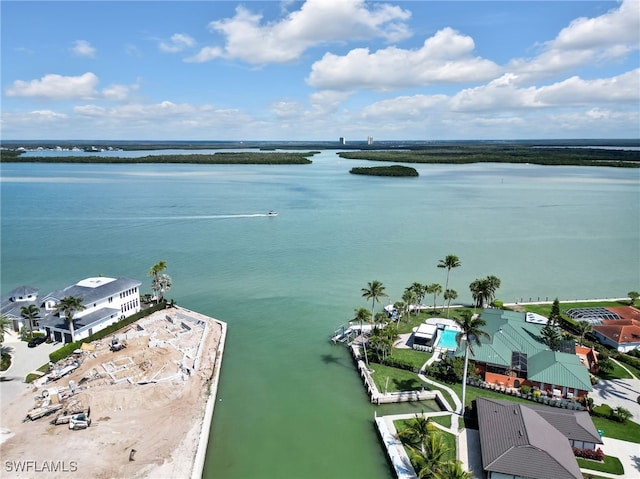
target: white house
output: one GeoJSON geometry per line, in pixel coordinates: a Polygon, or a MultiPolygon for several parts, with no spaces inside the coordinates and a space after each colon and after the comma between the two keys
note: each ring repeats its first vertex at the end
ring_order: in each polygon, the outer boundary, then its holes
{"type": "Polygon", "coordinates": [[[51,340],[67,343],[83,339],[119,321],[140,311],[140,281],[128,278],[91,277],[83,280],[62,290],[53,292],[45,296],[42,301],[42,305],[45,316],[41,323],[51,340]],[[81,299],[85,310],[73,312],[74,338],[71,337],[69,325],[65,317],[55,311],[56,306],[63,298],[72,296],[81,299]]]}
{"type": "MultiPolygon", "coordinates": [[[[19,332],[25,324],[25,319],[21,316],[22,307],[27,307],[30,305],[37,305],[38,289],[28,286],[22,286],[13,290],[6,296],[1,298],[0,303],[0,313],[2,314],[12,321],[12,328],[15,332],[19,332]]],[[[32,326],[36,329],[38,326],[38,320],[36,320],[32,326]]]]}

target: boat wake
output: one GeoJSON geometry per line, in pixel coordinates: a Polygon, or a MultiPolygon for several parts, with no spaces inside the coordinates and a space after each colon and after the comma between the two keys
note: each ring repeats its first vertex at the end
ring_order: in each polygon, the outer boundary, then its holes
{"type": "Polygon", "coordinates": [[[137,219],[145,220],[209,220],[222,219],[245,218],[251,218],[264,217],[271,216],[267,213],[257,213],[253,214],[236,214],[214,215],[190,215],[172,216],[150,217],[141,217],[137,219]]]}

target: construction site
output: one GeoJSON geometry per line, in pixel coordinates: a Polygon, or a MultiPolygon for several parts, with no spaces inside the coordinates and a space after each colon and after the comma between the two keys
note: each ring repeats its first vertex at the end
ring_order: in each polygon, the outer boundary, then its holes
{"type": "MultiPolygon", "coordinates": [[[[190,477],[199,443],[212,380],[217,381],[223,350],[225,324],[194,312],[176,306],[154,313],[126,327],[113,336],[84,345],[65,360],[51,365],[49,373],[32,383],[23,395],[9,404],[3,404],[3,427],[11,431],[1,445],[3,461],[16,465],[23,461],[34,461],[36,468],[38,464],[71,464],[84,477],[106,478],[119,477],[190,477]]],[[[31,477],[33,473],[13,466],[7,477],[31,477]]],[[[60,471],[40,470],[44,477],[59,477],[60,471]]]]}

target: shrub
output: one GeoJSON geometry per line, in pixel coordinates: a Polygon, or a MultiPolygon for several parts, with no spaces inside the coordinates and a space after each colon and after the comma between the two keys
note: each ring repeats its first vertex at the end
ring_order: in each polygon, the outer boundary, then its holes
{"type": "Polygon", "coordinates": [[[608,405],[607,404],[603,404],[592,408],[592,415],[597,416],[595,417],[609,418],[611,417],[613,413],[613,409],[608,405]]]}
{"type": "Polygon", "coordinates": [[[521,390],[521,394],[526,396],[527,395],[531,392],[531,386],[527,385],[522,385],[520,389],[521,390]]]}
{"type": "Polygon", "coordinates": [[[604,461],[605,455],[603,451],[599,448],[594,450],[590,449],[582,449],[573,447],[573,452],[576,457],[581,457],[581,458],[593,460],[602,462],[604,461]]]}

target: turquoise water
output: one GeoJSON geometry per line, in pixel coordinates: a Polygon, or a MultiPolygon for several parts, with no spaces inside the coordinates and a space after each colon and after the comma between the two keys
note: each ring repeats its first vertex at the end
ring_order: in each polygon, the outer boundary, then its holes
{"type": "Polygon", "coordinates": [[[503,281],[496,297],[507,302],[523,299],[619,297],[640,287],[640,181],[638,170],[491,164],[418,166],[420,177],[411,179],[362,177],[348,174],[349,168],[367,163],[338,159],[334,152],[325,151],[313,158],[314,164],[297,166],[1,164],[1,199],[0,277],[2,293],[24,284],[39,287],[42,295],[92,275],[129,276],[143,280],[143,291],[150,291],[149,268],[159,260],[166,260],[174,286],[168,295],[184,306],[228,322],[229,332],[205,471],[206,478],[387,478],[392,476],[373,426],[374,412],[426,410],[430,405],[371,406],[346,349],[329,343],[329,334],[354,316],[354,309],[371,305],[361,297],[361,290],[371,280],[382,280],[391,301],[397,301],[410,283],[445,283],[446,272],[435,265],[449,253],[459,256],[463,265],[451,272],[450,287],[458,291],[460,301],[471,302],[469,283],[492,273],[503,281]],[[279,217],[260,216],[275,209],[279,217]]]}
{"type": "Polygon", "coordinates": [[[450,350],[454,350],[457,349],[457,343],[456,338],[458,331],[454,329],[446,328],[440,332],[439,337],[437,345],[439,347],[446,348],[450,350]]]}

